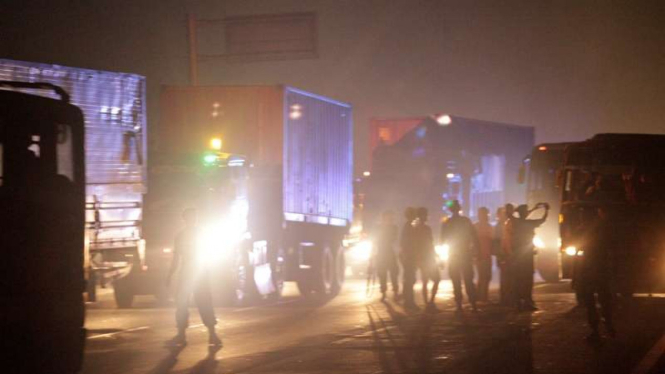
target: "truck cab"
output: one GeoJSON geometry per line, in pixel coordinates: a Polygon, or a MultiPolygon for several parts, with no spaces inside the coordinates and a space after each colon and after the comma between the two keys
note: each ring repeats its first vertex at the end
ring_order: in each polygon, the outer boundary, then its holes
{"type": "Polygon", "coordinates": [[[0,247],[3,255],[4,269],[0,274],[0,324],[2,347],[0,361],[11,363],[21,372],[73,373],[80,370],[85,339],[83,294],[85,287],[84,269],[85,183],[84,154],[84,119],[80,109],[68,103],[68,94],[59,87],[48,84],[0,81],[0,247]],[[53,90],[61,99],[55,99],[1,89],[53,90]]]}
{"type": "Polygon", "coordinates": [[[537,229],[533,242],[538,252],[536,259],[536,268],[543,279],[548,282],[557,282],[560,277],[561,240],[559,234],[559,224],[557,220],[561,198],[561,191],[559,179],[563,165],[565,147],[573,143],[544,143],[535,146],[530,154],[524,158],[523,167],[520,171],[520,182],[526,185],[527,195],[526,201],[529,206],[534,206],[538,203],[548,203],[552,209],[550,219],[537,229]]]}
{"type": "Polygon", "coordinates": [[[562,245],[565,255],[564,270],[568,269],[569,276],[575,277],[574,271],[584,259],[585,246],[595,238],[589,237],[589,226],[600,207],[608,214],[612,238],[603,242],[615,243],[610,249],[613,266],[612,273],[617,292],[628,294],[639,292],[654,292],[665,289],[665,236],[663,232],[665,225],[665,201],[661,192],[665,184],[665,135],[625,134],[599,134],[586,141],[566,147],[563,175],[563,188],[560,218],[562,245]]]}

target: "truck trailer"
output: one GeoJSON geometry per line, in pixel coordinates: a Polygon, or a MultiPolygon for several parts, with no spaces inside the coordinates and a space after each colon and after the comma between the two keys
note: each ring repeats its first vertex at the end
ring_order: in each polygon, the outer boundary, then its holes
{"type": "MultiPolygon", "coordinates": [[[[85,120],[85,196],[85,244],[83,248],[88,285],[88,300],[95,300],[96,285],[114,283],[116,300],[120,306],[126,304],[130,297],[121,286],[120,279],[135,271],[145,271],[144,242],[142,232],[143,195],[147,190],[146,169],[146,127],[145,78],[139,75],[86,69],[38,63],[0,59],[0,80],[49,83],[62,88],[69,94],[69,102],[82,110],[85,120]]],[[[60,100],[57,92],[34,89],[17,89],[24,92],[60,100]]]]}
{"type": "Polygon", "coordinates": [[[405,208],[411,206],[428,208],[430,215],[430,224],[437,224],[446,214],[444,203],[450,200],[459,200],[467,216],[475,217],[477,209],[484,206],[492,212],[507,202],[519,203],[524,200],[524,187],[518,183],[518,176],[524,155],[532,148],[534,139],[534,128],[478,120],[443,114],[435,116],[422,117],[419,123],[413,125],[413,118],[406,119],[409,130],[398,138],[394,138],[391,129],[396,126],[401,129],[400,122],[394,119],[373,120],[375,130],[378,134],[378,142],[372,153],[372,169],[369,177],[364,181],[365,207],[364,219],[366,228],[370,228],[376,221],[380,211],[390,209],[401,213],[405,208]]]}
{"type": "MultiPolygon", "coordinates": [[[[236,303],[259,297],[279,297],[283,281],[295,281],[302,295],[335,295],[344,282],[344,253],[342,242],[352,219],[353,128],[351,105],[291,87],[277,86],[212,86],[162,87],[160,124],[156,131],[149,175],[152,188],[147,197],[146,232],[148,257],[167,259],[172,252],[174,236],[181,224],[180,215],[185,208],[193,207],[199,211],[202,232],[199,244],[206,256],[205,264],[220,267],[214,273],[224,278],[212,283],[217,295],[236,303]]],[[[162,279],[169,261],[163,261],[161,270],[156,273],[156,279],[162,279]]]]}

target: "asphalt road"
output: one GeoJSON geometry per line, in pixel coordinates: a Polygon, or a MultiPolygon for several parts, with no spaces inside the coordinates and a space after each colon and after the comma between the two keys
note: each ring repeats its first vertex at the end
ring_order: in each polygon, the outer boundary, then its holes
{"type": "Polygon", "coordinates": [[[490,303],[474,314],[469,308],[460,314],[454,312],[449,281],[443,281],[438,297],[439,313],[406,313],[399,303],[379,301],[377,295],[367,299],[364,281],[349,281],[340,295],[326,303],[311,303],[298,298],[295,289],[287,286],[283,300],[260,306],[244,308],[217,308],[218,330],[225,346],[220,350],[211,350],[207,343],[207,333],[194,309],[188,334],[188,343],[183,349],[167,348],[164,343],[175,335],[173,306],[157,306],[151,298],[139,299],[133,309],[116,309],[109,295],[102,295],[100,302],[88,305],[87,320],[88,336],[83,373],[115,373],[494,373],[611,373],[644,374],[665,373],[665,359],[660,358],[665,349],[665,299],[658,295],[619,302],[616,314],[618,337],[605,339],[599,344],[589,344],[583,339],[588,332],[583,310],[574,309],[575,301],[567,283],[537,285],[535,299],[541,310],[531,313],[522,313],[490,303]]]}

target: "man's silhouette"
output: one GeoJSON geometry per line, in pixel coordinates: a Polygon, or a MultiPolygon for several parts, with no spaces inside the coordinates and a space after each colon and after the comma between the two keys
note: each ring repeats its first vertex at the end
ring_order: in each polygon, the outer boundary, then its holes
{"type": "Polygon", "coordinates": [[[195,209],[189,208],[184,211],[182,215],[185,226],[176,236],[174,250],[174,257],[167,278],[167,285],[175,272],[179,268],[178,284],[176,298],[176,320],[178,332],[172,343],[180,345],[186,344],[186,338],[185,333],[188,326],[189,312],[189,303],[192,293],[203,323],[209,330],[209,344],[218,345],[222,344],[215,331],[216,320],[212,303],[212,299],[207,271],[199,266],[197,262],[197,239],[199,230],[197,224],[197,213],[195,209]]]}

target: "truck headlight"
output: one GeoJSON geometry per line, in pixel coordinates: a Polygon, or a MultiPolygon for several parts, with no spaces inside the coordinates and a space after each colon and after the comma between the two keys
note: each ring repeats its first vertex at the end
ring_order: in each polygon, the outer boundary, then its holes
{"type": "Polygon", "coordinates": [[[373,249],[373,243],[369,240],[363,240],[354,245],[350,250],[350,256],[354,261],[359,262],[365,262],[369,261],[372,255],[373,249]]]}
{"type": "Polygon", "coordinates": [[[564,251],[566,255],[571,256],[575,256],[577,253],[577,248],[574,246],[567,246],[564,251]]]}
{"type": "Polygon", "coordinates": [[[438,257],[441,261],[448,261],[450,248],[448,244],[443,244],[435,246],[435,251],[438,257]]]}
{"type": "Polygon", "coordinates": [[[251,237],[244,227],[234,223],[230,219],[220,223],[206,226],[200,231],[197,240],[197,255],[199,264],[206,266],[217,264],[224,260],[242,240],[251,237]]]}

